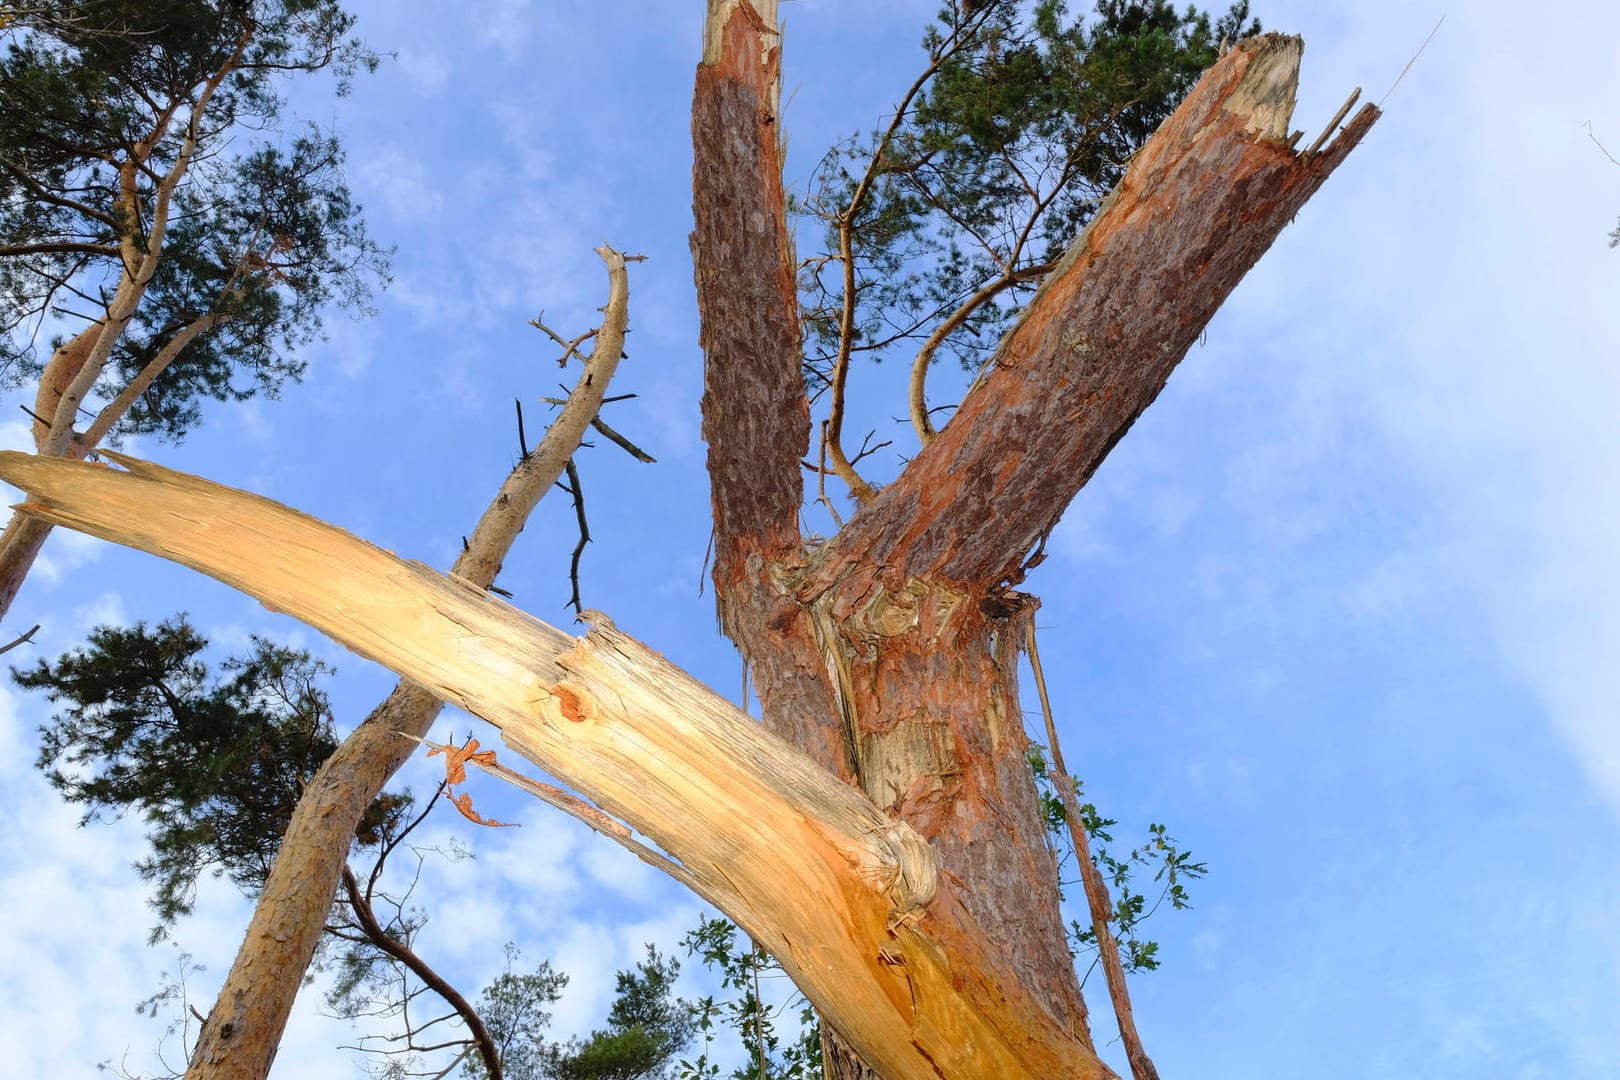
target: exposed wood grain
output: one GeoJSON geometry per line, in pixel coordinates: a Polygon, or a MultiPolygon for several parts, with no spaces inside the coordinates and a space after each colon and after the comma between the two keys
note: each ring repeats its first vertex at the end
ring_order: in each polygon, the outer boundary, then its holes
{"type": "MultiPolygon", "coordinates": [[[[430,691],[405,679],[349,734],[306,785],[294,811],[236,957],[193,1047],[187,1076],[193,1080],[259,1080],[268,1070],[323,930],[362,815],[415,748],[399,735],[425,736],[444,704],[430,691]]],[[[600,408],[622,356],[629,313],[629,285],[625,257],[605,246],[597,250],[608,270],[609,296],[593,347],[575,386],[535,450],[511,469],[478,521],[450,573],[473,589],[489,588],[534,507],[553,486],[600,408]]],[[[38,524],[36,517],[18,515],[18,522],[38,524]]]]}
{"type": "Polygon", "coordinates": [[[937,868],[934,853],[918,834],[652,651],[601,622],[582,638],[572,637],[467,584],[401,559],[320,521],[260,497],[118,455],[119,468],[3,452],[0,477],[31,493],[20,512],[169,558],[246,591],[498,726],[507,745],[650,839],[681,865],[701,892],[776,956],[821,1012],[885,1077],[1108,1077],[1111,1073],[994,961],[994,950],[937,868]]]}

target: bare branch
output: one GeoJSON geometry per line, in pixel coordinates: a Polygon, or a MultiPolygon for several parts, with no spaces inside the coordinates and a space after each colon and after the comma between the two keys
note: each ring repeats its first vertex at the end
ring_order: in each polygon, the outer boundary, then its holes
{"type": "Polygon", "coordinates": [[[388,934],[377,920],[368,895],[362,891],[351,869],[345,864],[342,874],[342,881],[348,903],[371,945],[403,965],[452,1007],[471,1035],[491,1079],[499,1080],[502,1075],[500,1057],[494,1041],[476,1010],[456,989],[402,941],[388,934]]]}
{"type": "Polygon", "coordinates": [[[116,245],[74,241],[51,241],[10,245],[0,245],[0,257],[22,256],[40,254],[86,254],[118,258],[120,251],[116,245]]]}
{"type": "Polygon", "coordinates": [[[86,449],[96,448],[116,424],[126,416],[135,403],[194,340],[222,322],[220,315],[208,314],[199,318],[176,333],[123,389],[116,397],[99,411],[91,426],[77,441],[86,449]]]}
{"type": "Polygon", "coordinates": [[[27,631],[10,642],[0,647],[0,655],[8,652],[26,643],[30,643],[37,632],[41,627],[40,623],[35,625],[27,631]]]}
{"type": "Polygon", "coordinates": [[[1081,872],[1093,931],[1095,935],[1111,1001],[1134,1080],[1158,1080],[1156,1069],[1144,1049],[1137,1031],[1118,946],[1110,926],[1112,904],[1105,881],[1091,857],[1089,839],[1076,793],[1076,783],[1067,771],[1062,754],[1037,645],[1033,611],[1025,619],[1025,642],[1036,684],[1052,760],[1052,778],[1065,812],[1065,819],[1081,872]]]}
{"type": "Polygon", "coordinates": [[[1147,408],[1230,291],[1377,120],[1378,110],[1367,105],[1322,152],[1306,161],[1284,145],[1297,77],[1299,40],[1270,33],[1238,44],[1215,65],[1136,156],[1130,171],[1053,269],[999,346],[983,380],[964,399],[955,417],[881,494],[853,518],[799,592],[809,600],[838,580],[853,558],[909,576],[938,578],[992,591],[1011,576],[1138,416],[1147,408]],[[1164,222],[1174,216],[1175,243],[1164,240],[1164,222]],[[1165,302],[1167,283],[1175,283],[1173,304],[1165,302]]]}
{"type": "Polygon", "coordinates": [[[926,399],[926,378],[934,357],[944,341],[986,303],[1010,288],[1023,282],[1038,280],[1052,269],[1052,263],[1009,272],[985,285],[960,306],[935,329],[919,350],[913,362],[909,386],[908,403],[913,426],[923,447],[927,445],[937,436],[926,399]]]}
{"type": "Polygon", "coordinates": [[[568,482],[565,488],[571,495],[578,527],[579,539],[571,555],[569,575],[572,591],[568,605],[574,608],[576,615],[583,613],[580,596],[579,567],[584,550],[591,538],[585,511],[582,484],[574,462],[571,457],[565,465],[568,482]]]}
{"type": "Polygon", "coordinates": [[[115,216],[84,203],[61,196],[53,192],[25,171],[0,154],[0,167],[29,190],[30,194],[44,202],[67,209],[97,221],[115,230],[120,230],[120,222],[115,216]]]}

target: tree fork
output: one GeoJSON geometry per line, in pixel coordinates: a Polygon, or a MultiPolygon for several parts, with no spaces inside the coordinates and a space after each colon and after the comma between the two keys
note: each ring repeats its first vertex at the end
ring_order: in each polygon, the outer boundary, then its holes
{"type": "Polygon", "coordinates": [[[1288,132],[1303,45],[1298,37],[1267,33],[1237,44],[1205,74],[1178,109],[1137,153],[1130,169],[1043,283],[993,355],[987,376],[966,397],[945,428],[872,503],[858,511],[828,546],[799,594],[808,601],[861,566],[884,565],[892,577],[948,581],[986,592],[1019,579],[1021,562],[1159,392],[1225,298],[1381,115],[1374,105],[1366,105],[1332,142],[1308,159],[1288,147],[1288,132]]]}
{"type": "MultiPolygon", "coordinates": [[[[798,457],[775,452],[805,429],[771,407],[803,399],[798,353],[758,345],[762,313],[793,310],[774,290],[747,294],[762,303],[735,317],[739,282],[778,282],[793,259],[783,231],[750,247],[736,241],[740,206],[777,207],[782,197],[772,109],[737,110],[729,129],[701,123],[706,93],[718,77],[748,102],[774,102],[778,65],[774,4],[712,1],[694,123],[698,277],[706,359],[705,431],[712,453],[750,468],[713,474],[718,549],[752,553],[752,563],[716,561],[716,584],[727,629],[757,672],[765,714],[795,717],[778,729],[843,775],[843,762],[829,749],[840,735],[856,781],[876,802],[938,844],[944,864],[967,885],[963,900],[1044,1005],[1086,1040],[1086,1009],[1066,953],[1066,941],[1016,703],[1016,616],[1025,602],[1005,591],[1021,577],[1023,560],[1158,392],[1226,296],[1379,115],[1369,107],[1320,155],[1294,155],[1287,140],[1302,45],[1297,38],[1265,34],[1227,52],[1137,156],[1128,174],[1050,273],[994,356],[989,375],[899,477],[802,565],[779,521],[727,512],[731,506],[785,506],[772,485],[799,485],[798,457]],[[806,611],[821,668],[805,660],[806,611]],[[814,686],[775,699],[776,685],[796,679],[814,686]],[[729,266],[729,273],[706,272],[705,259],[729,266]],[[794,587],[798,604],[780,594],[784,581],[794,587]]],[[[836,1036],[828,1040],[834,1078],[863,1074],[836,1036]]]]}
{"type": "MultiPolygon", "coordinates": [[[[635,643],[604,626],[577,642],[490,599],[268,503],[136,462],[128,472],[6,454],[0,472],[37,496],[25,512],[175,558],[249,591],[499,723],[509,744],[654,839],[706,884],[703,892],[774,953],[858,1054],[883,1077],[1110,1076],[1073,1030],[1076,1018],[1020,982],[997,934],[968,904],[996,906],[995,892],[1029,892],[1029,881],[956,880],[949,860],[936,880],[926,840],[635,643]]],[[[924,687],[887,693],[881,684],[925,677],[924,635],[944,629],[974,643],[968,677],[988,702],[1011,686],[981,671],[1007,641],[1006,585],[1017,580],[1023,559],[1159,390],[1220,302],[1379,115],[1370,105],[1309,161],[1286,145],[1300,42],[1270,34],[1238,45],[1213,67],[1151,141],[1003,341],[990,374],[929,446],[810,561],[797,538],[798,465],[808,428],[795,429],[803,385],[751,412],[749,386],[784,386],[782,323],[759,324],[770,340],[725,339],[710,300],[718,288],[764,309],[783,302],[777,270],[792,263],[773,225],[753,255],[727,259],[724,247],[760,218],[771,187],[717,185],[730,226],[694,234],[709,369],[733,391],[704,395],[720,550],[730,545],[722,599],[729,632],[791,667],[809,649],[805,723],[843,739],[825,662],[807,612],[825,605],[840,647],[868,650],[849,674],[871,707],[850,709],[854,745],[871,744],[862,778],[889,777],[902,813],[937,822],[930,784],[961,781],[882,741],[901,727],[894,703],[929,709],[924,687]],[[771,277],[745,276],[759,255],[775,261],[771,277]],[[794,446],[791,480],[770,466],[794,446]]],[[[710,120],[738,146],[772,146],[769,155],[742,154],[738,167],[778,166],[774,92],[749,79],[775,69],[771,0],[710,0],[711,24],[693,119],[698,133],[706,78],[718,85],[710,120]]],[[[972,707],[942,716],[954,752],[990,755],[974,768],[1006,772],[1023,733],[1005,726],[1006,699],[998,712],[972,707]]],[[[1043,838],[1015,822],[1007,835],[1032,846],[1043,838]]]]}

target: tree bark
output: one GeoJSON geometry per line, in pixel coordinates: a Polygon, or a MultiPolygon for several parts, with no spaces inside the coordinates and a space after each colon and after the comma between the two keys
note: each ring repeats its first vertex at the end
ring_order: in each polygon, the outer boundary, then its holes
{"type": "MultiPolygon", "coordinates": [[[[1301,46],[1298,40],[1270,34],[1229,52],[1139,154],[1129,173],[1047,279],[993,359],[991,374],[900,476],[815,554],[808,553],[796,526],[809,422],[801,371],[791,245],[785,228],[776,105],[781,67],[774,1],[711,0],[694,106],[694,249],[706,366],[704,413],[715,521],[715,584],[725,627],[754,670],[767,724],[931,841],[1005,963],[1053,1016],[1089,1047],[1086,1006],[1069,959],[1056,876],[1028,766],[1016,681],[1019,620],[1032,616],[1031,600],[1013,592],[1024,559],[1159,390],[1230,290],[1373,122],[1377,110],[1365,110],[1325,153],[1306,161],[1286,145],[1301,46]]],[[[828,1040],[829,1077],[848,1080],[868,1073],[836,1031],[828,1040]]]]}
{"type": "Polygon", "coordinates": [[[813,625],[789,584],[806,560],[798,523],[803,489],[800,463],[808,449],[810,415],[802,375],[794,257],[786,228],[778,116],[780,49],[775,0],[709,0],[704,52],[697,74],[693,110],[695,228],[691,239],[701,319],[700,341],[705,357],[703,420],[715,521],[714,579],[723,628],[741,650],[755,681],[767,726],[846,779],[853,779],[853,764],[813,625]]]}
{"type": "MultiPolygon", "coordinates": [[[[194,1078],[259,1078],[267,1074],[297,993],[321,937],[357,827],[368,807],[417,747],[405,735],[424,738],[443,707],[442,699],[406,677],[323,764],[300,798],[254,912],[242,946],[201,1031],[186,1076],[194,1078]]],[[[623,256],[605,247],[597,250],[609,268],[610,294],[603,323],[577,385],[538,447],[512,471],[476,526],[450,575],[480,591],[489,587],[535,506],[556,482],[600,408],[623,351],[628,318],[628,278],[623,256]]]]}

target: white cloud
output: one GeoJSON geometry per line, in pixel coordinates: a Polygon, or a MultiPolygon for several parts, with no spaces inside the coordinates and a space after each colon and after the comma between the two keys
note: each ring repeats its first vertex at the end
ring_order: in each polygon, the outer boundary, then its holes
{"type": "Polygon", "coordinates": [[[368,195],[380,200],[382,209],[394,220],[395,226],[419,226],[422,221],[435,217],[442,211],[444,200],[441,184],[445,173],[442,168],[430,172],[420,155],[406,153],[402,148],[387,146],[368,155],[355,169],[356,181],[368,195]]]}
{"type": "Polygon", "coordinates": [[[52,531],[29,573],[29,580],[36,585],[50,589],[73,577],[82,569],[99,561],[107,550],[107,544],[99,539],[67,529],[58,528],[52,531]]]}
{"type": "Polygon", "coordinates": [[[66,629],[69,636],[77,640],[86,637],[91,629],[102,626],[122,626],[130,622],[123,598],[120,594],[107,592],[84,604],[73,608],[71,624],[66,629]]]}
{"type": "Polygon", "coordinates": [[[398,67],[417,93],[425,97],[440,96],[450,81],[450,64],[443,55],[422,45],[406,45],[398,49],[395,58],[398,67]]]}

